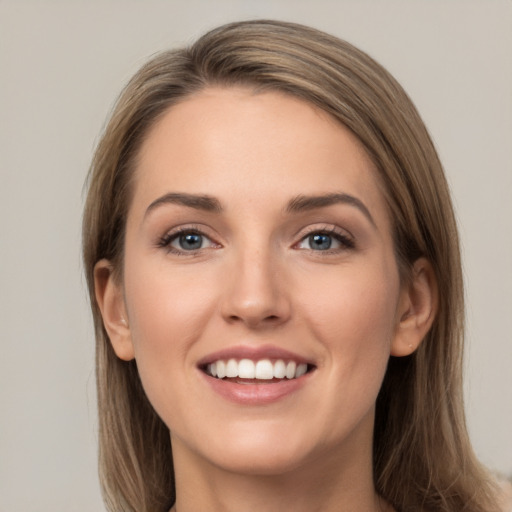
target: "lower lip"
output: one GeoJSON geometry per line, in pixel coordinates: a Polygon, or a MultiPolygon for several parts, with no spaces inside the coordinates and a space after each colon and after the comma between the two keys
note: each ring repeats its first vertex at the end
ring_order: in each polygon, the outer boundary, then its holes
{"type": "Polygon", "coordinates": [[[244,383],[242,384],[212,377],[201,371],[203,377],[212,390],[227,400],[238,404],[247,405],[263,405],[273,403],[293,394],[303,387],[310,377],[312,373],[307,373],[299,378],[291,379],[284,379],[276,382],[260,383],[244,383]]]}

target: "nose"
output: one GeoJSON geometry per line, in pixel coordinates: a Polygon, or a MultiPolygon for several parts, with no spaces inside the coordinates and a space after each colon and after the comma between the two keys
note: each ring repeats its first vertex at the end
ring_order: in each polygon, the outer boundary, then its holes
{"type": "Polygon", "coordinates": [[[249,254],[245,253],[236,258],[236,262],[229,268],[221,310],[223,318],[229,323],[240,323],[251,329],[260,329],[268,327],[275,327],[284,323],[291,317],[291,306],[285,284],[284,274],[281,267],[269,254],[261,251],[249,254]]]}

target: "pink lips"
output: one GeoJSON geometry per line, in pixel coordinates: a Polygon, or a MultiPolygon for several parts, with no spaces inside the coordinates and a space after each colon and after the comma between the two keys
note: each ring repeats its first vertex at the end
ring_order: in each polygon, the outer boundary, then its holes
{"type": "Polygon", "coordinates": [[[243,383],[233,380],[215,378],[205,373],[204,368],[209,364],[218,360],[240,359],[250,359],[254,361],[263,359],[293,361],[298,364],[305,363],[312,365],[310,361],[292,352],[273,346],[260,346],[256,347],[244,346],[237,346],[211,353],[200,360],[198,366],[202,377],[210,388],[217,394],[231,402],[242,405],[252,406],[269,404],[285,398],[301,389],[312,376],[312,373],[307,373],[298,378],[263,381],[249,380],[243,383]]]}

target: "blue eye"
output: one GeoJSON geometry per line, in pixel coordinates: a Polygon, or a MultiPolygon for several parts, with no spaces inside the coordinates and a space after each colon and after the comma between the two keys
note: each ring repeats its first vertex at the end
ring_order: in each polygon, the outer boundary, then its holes
{"type": "Polygon", "coordinates": [[[194,229],[180,229],[172,233],[173,232],[167,234],[158,241],[158,246],[166,249],[170,252],[178,255],[181,254],[193,254],[207,248],[215,248],[219,246],[208,237],[202,233],[194,229]]]}
{"type": "Polygon", "coordinates": [[[311,250],[316,252],[321,251],[351,249],[355,247],[353,240],[347,236],[336,232],[327,232],[317,231],[305,236],[298,244],[297,248],[311,250]]]}
{"type": "Polygon", "coordinates": [[[312,234],[307,237],[310,248],[314,250],[326,250],[330,249],[333,241],[331,236],[326,234],[312,234]]]}
{"type": "Polygon", "coordinates": [[[186,251],[191,251],[201,249],[203,245],[203,236],[199,234],[195,233],[183,233],[176,237],[170,244],[172,247],[186,251]]]}

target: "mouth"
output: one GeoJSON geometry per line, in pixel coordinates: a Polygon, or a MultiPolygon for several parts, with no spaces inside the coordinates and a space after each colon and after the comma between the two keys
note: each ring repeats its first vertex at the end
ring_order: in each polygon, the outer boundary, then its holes
{"type": "Polygon", "coordinates": [[[208,387],[219,396],[235,404],[245,406],[266,406],[295,395],[311,381],[317,367],[312,360],[298,354],[276,346],[268,345],[251,346],[247,345],[239,345],[227,348],[208,355],[198,361],[197,366],[199,371],[208,387]]]}
{"type": "Polygon", "coordinates": [[[315,367],[311,364],[290,359],[273,359],[265,358],[254,360],[246,358],[239,359],[233,358],[227,359],[218,359],[202,366],[201,370],[209,376],[218,379],[243,384],[273,383],[285,380],[291,380],[298,379],[304,375],[313,371],[315,367]]]}

